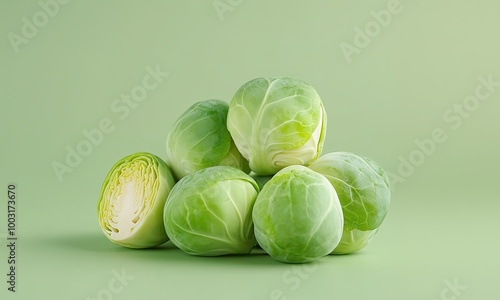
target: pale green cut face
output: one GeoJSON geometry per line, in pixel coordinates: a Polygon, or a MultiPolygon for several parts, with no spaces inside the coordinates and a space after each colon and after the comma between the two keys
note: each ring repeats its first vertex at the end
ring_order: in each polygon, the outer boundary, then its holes
{"type": "Polygon", "coordinates": [[[284,78],[257,78],[246,83],[237,90],[230,103],[227,123],[227,127],[239,151],[249,162],[251,170],[259,175],[272,175],[288,165],[304,165],[316,159],[321,154],[326,128],[326,113],[319,95],[313,87],[302,81],[295,79],[283,77],[284,78]]]}
{"type": "Polygon", "coordinates": [[[166,150],[167,148],[167,163],[172,169],[177,179],[207,167],[222,165],[223,166],[231,166],[242,170],[247,173],[249,172],[248,161],[240,154],[231,137],[229,132],[226,127],[229,104],[223,101],[214,99],[197,102],[185,111],[173,125],[167,135],[166,150]]]}
{"type": "MultiPolygon", "coordinates": [[[[345,228],[344,235],[341,242],[343,248],[353,252],[359,250],[367,245],[370,240],[373,233],[382,223],[388,211],[390,203],[390,186],[388,177],[384,170],[376,163],[371,159],[347,152],[335,152],[324,155],[310,164],[309,168],[325,176],[330,182],[335,189],[341,202],[345,221],[345,228]]],[[[336,250],[345,254],[347,250],[336,250]]]]}
{"type": "Polygon", "coordinates": [[[257,183],[247,174],[236,168],[225,166],[216,166],[201,170],[186,176],[179,181],[171,192],[164,211],[164,221],[167,234],[175,245],[188,254],[203,256],[215,256],[233,254],[248,254],[256,243],[255,237],[253,232],[252,209],[259,190],[257,183]]]}
{"type": "Polygon", "coordinates": [[[109,172],[103,184],[98,204],[98,218],[100,227],[108,239],[121,246],[132,248],[145,248],[157,246],[166,242],[168,238],[164,229],[162,215],[165,202],[175,182],[170,170],[164,161],[152,154],[141,152],[127,156],[116,163],[109,172]]]}
{"type": "Polygon", "coordinates": [[[331,253],[338,244],[341,238],[343,227],[343,218],[341,206],[335,190],[324,176],[305,167],[296,165],[284,168],[271,178],[264,186],[257,198],[253,211],[253,216],[256,238],[260,246],[271,256],[278,261],[290,263],[303,263],[313,261],[331,253]]]}

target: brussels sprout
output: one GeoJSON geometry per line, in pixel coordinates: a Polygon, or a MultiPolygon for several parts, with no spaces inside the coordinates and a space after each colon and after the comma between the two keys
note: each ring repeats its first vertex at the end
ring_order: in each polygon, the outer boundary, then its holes
{"type": "Polygon", "coordinates": [[[249,162],[251,170],[260,175],[272,175],[284,167],[292,165],[304,165],[316,159],[321,154],[326,128],[326,114],[321,99],[313,87],[302,81],[295,79],[283,77],[284,78],[257,78],[246,83],[237,90],[230,103],[227,121],[227,127],[239,151],[249,162]]]}
{"type": "Polygon", "coordinates": [[[259,244],[270,256],[279,261],[289,263],[303,263],[312,261],[331,253],[341,239],[343,227],[343,218],[341,205],[334,189],[324,176],[303,166],[288,166],[281,170],[266,183],[258,196],[253,209],[253,218],[255,235],[259,244]]]}
{"type": "Polygon", "coordinates": [[[164,244],[168,239],[163,223],[163,209],[169,193],[174,186],[175,182],[170,170],[164,161],[151,153],[140,152],[125,157],[120,160],[112,167],[104,181],[98,203],[98,219],[100,227],[108,239],[114,243],[128,248],[148,248],[164,244]]]}
{"type": "Polygon", "coordinates": [[[256,243],[251,214],[253,206],[259,190],[257,183],[248,175],[236,168],[225,166],[216,166],[200,170],[184,177],[177,183],[171,192],[164,209],[164,220],[166,231],[172,242],[182,250],[191,255],[208,256],[215,256],[231,254],[248,254],[256,243]]]}
{"type": "Polygon", "coordinates": [[[242,170],[247,173],[249,173],[248,161],[242,157],[235,145],[226,126],[229,104],[220,100],[204,100],[196,103],[186,110],[173,125],[167,136],[166,149],[167,147],[167,163],[172,169],[177,179],[181,178],[196,171],[209,167],[218,165],[231,166],[242,170]]]}
{"type": "Polygon", "coordinates": [[[370,159],[347,152],[333,152],[320,157],[309,165],[311,169],[325,176],[331,183],[335,189],[342,205],[345,222],[344,227],[344,233],[340,244],[342,246],[332,252],[335,254],[341,254],[354,252],[359,250],[366,246],[377,229],[381,224],[385,217],[388,211],[390,202],[390,188],[388,176],[380,166],[370,159]]]}

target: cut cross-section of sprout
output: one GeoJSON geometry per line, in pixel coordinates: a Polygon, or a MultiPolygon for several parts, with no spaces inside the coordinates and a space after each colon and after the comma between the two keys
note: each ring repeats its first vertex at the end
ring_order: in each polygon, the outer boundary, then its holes
{"type": "Polygon", "coordinates": [[[109,172],[103,184],[98,204],[98,214],[99,224],[106,237],[114,243],[128,248],[146,248],[161,245],[168,240],[163,223],[163,210],[165,202],[175,182],[171,172],[165,162],[158,157],[150,153],[140,152],[128,156],[118,161],[109,172]]]}

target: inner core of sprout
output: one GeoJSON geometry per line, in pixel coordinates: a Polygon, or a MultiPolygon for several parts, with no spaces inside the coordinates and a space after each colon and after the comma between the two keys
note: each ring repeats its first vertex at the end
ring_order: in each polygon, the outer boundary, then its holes
{"type": "Polygon", "coordinates": [[[135,226],[137,226],[138,217],[140,213],[141,199],[142,199],[141,195],[137,195],[137,192],[143,190],[136,187],[137,183],[133,181],[129,181],[119,185],[121,188],[113,194],[109,204],[112,206],[113,215],[109,224],[115,229],[110,232],[111,238],[118,240],[128,237],[131,233],[135,226]]]}

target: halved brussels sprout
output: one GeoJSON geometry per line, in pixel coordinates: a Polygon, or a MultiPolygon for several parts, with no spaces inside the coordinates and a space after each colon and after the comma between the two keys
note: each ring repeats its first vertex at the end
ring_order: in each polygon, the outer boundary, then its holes
{"type": "Polygon", "coordinates": [[[295,79],[283,77],[284,78],[257,78],[246,83],[237,90],[230,103],[227,121],[227,127],[239,151],[249,162],[251,170],[260,175],[270,175],[274,174],[284,167],[292,165],[304,165],[316,159],[321,154],[326,128],[326,113],[319,95],[313,87],[302,81],[295,79]]]}
{"type": "Polygon", "coordinates": [[[325,176],[331,183],[335,189],[342,205],[345,221],[343,238],[340,243],[341,247],[333,251],[334,254],[342,254],[354,252],[359,250],[366,246],[384,219],[388,211],[390,202],[390,188],[388,176],[380,166],[370,159],[347,152],[334,152],[325,155],[310,164],[309,168],[325,176]]]}
{"type": "Polygon", "coordinates": [[[121,159],[112,167],[104,181],[98,203],[98,219],[100,227],[107,238],[114,243],[128,248],[148,248],[164,244],[168,239],[163,222],[163,209],[169,193],[175,182],[170,170],[164,161],[152,154],[144,152],[139,152],[121,159]]]}
{"type": "Polygon", "coordinates": [[[333,187],[324,176],[303,166],[296,165],[284,168],[271,178],[264,186],[258,196],[253,209],[253,218],[255,235],[259,244],[270,256],[279,261],[289,263],[302,263],[309,262],[330,254],[339,243],[342,235],[343,225],[342,209],[336,193],[333,187]]]}
{"type": "Polygon", "coordinates": [[[173,125],[168,133],[166,145],[167,151],[167,163],[172,169],[177,179],[181,178],[196,171],[209,167],[218,165],[231,166],[242,170],[247,173],[250,171],[247,160],[243,158],[236,147],[226,126],[229,104],[220,100],[204,100],[196,103],[186,110],[173,125]]]}
{"type": "Polygon", "coordinates": [[[259,190],[257,183],[247,174],[236,168],[225,166],[216,166],[200,170],[184,177],[175,185],[170,194],[164,209],[164,220],[166,231],[172,242],[179,248],[188,254],[202,256],[217,256],[231,254],[248,254],[256,243],[253,230],[252,215],[252,209],[259,190]]]}

